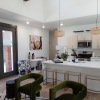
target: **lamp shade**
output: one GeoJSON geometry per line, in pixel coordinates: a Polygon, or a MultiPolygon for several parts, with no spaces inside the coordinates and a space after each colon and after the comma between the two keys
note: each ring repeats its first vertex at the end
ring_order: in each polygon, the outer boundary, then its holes
{"type": "Polygon", "coordinates": [[[90,28],[90,30],[91,34],[96,35],[100,34],[100,26],[98,26],[90,28]]]}
{"type": "Polygon", "coordinates": [[[63,34],[65,34],[63,30],[57,30],[56,32],[55,30],[55,36],[57,37],[61,37],[65,35],[63,34]]]}

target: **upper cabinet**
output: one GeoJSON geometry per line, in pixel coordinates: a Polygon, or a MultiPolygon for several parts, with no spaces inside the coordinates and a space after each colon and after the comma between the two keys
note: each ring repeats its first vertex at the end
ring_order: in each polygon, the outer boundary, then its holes
{"type": "Polygon", "coordinates": [[[95,49],[100,49],[100,35],[92,35],[92,48],[95,49]]]}
{"type": "Polygon", "coordinates": [[[97,35],[92,35],[92,47],[93,49],[97,49],[98,47],[98,39],[97,35]]]}
{"type": "Polygon", "coordinates": [[[100,49],[100,35],[92,35],[92,48],[95,49],[100,49]]]}
{"type": "Polygon", "coordinates": [[[91,40],[92,38],[90,34],[78,34],[77,36],[78,38],[76,39],[81,40],[91,40]]]}
{"type": "Polygon", "coordinates": [[[68,46],[68,48],[75,48],[73,49],[77,48],[77,35],[70,35],[72,36],[68,36],[67,38],[68,42],[67,40],[68,46]]]}
{"type": "Polygon", "coordinates": [[[98,37],[97,42],[97,46],[99,50],[100,48],[100,34],[96,37],[98,37]]]}
{"type": "Polygon", "coordinates": [[[75,49],[79,47],[77,47],[78,41],[81,41],[88,40],[86,41],[91,40],[92,42],[92,48],[95,49],[100,49],[100,35],[93,35],[86,33],[88,34],[78,34],[72,35],[67,37],[67,42],[68,48],[72,48],[75,49]]]}
{"type": "Polygon", "coordinates": [[[72,44],[72,48],[77,48],[77,41],[78,43],[77,39],[77,35],[73,35],[72,38],[73,43],[72,44]]]}
{"type": "Polygon", "coordinates": [[[90,34],[88,34],[85,36],[85,40],[92,40],[92,35],[90,34]]]}

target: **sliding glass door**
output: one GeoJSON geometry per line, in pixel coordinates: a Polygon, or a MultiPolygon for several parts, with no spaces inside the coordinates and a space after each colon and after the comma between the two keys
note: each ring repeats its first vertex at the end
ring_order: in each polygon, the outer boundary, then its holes
{"type": "Polygon", "coordinates": [[[16,27],[14,27],[10,25],[1,23],[0,26],[0,60],[1,58],[0,63],[0,78],[8,77],[12,75],[17,74],[17,67],[18,69],[17,64],[17,38],[16,31],[16,27]]]}

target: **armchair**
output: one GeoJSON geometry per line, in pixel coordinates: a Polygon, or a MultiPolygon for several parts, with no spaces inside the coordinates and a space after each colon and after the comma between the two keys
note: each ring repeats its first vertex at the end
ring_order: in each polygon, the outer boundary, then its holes
{"type": "Polygon", "coordinates": [[[86,86],[85,86],[82,84],[76,82],[70,81],[65,81],[61,83],[57,85],[56,85],[49,90],[49,99],[52,100],[82,100],[86,97],[87,93],[87,89],[86,86]],[[63,94],[58,97],[56,97],[56,92],[61,89],[66,88],[64,87],[72,88],[73,92],[73,94],[69,93],[63,94]]]}
{"type": "Polygon", "coordinates": [[[31,71],[30,62],[29,60],[19,60],[18,63],[18,68],[20,77],[22,75],[24,75],[30,72],[31,71]]]}
{"type": "Polygon", "coordinates": [[[22,93],[26,94],[30,96],[30,100],[36,100],[36,95],[37,93],[39,97],[40,91],[42,88],[40,84],[43,82],[43,76],[39,74],[34,73],[30,73],[28,74],[27,74],[23,76],[16,79],[15,80],[15,91],[16,97],[15,95],[15,100],[21,100],[21,96],[20,93],[22,93]],[[24,80],[28,79],[31,78],[35,79],[36,80],[30,83],[28,83],[24,85],[20,86],[20,82],[24,80]]]}

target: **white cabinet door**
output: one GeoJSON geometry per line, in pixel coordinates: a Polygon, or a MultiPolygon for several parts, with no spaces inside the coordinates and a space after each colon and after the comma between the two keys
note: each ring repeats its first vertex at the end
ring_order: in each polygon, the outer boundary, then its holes
{"type": "Polygon", "coordinates": [[[68,48],[77,48],[77,35],[71,35],[73,36],[68,36],[67,41],[68,39],[67,44],[68,42],[68,48]]]}
{"type": "Polygon", "coordinates": [[[86,35],[85,36],[85,40],[92,40],[92,35],[88,34],[86,35]]]}
{"type": "Polygon", "coordinates": [[[98,37],[97,44],[97,48],[100,49],[100,34],[96,36],[98,37]]]}
{"type": "Polygon", "coordinates": [[[72,38],[72,48],[77,48],[77,35],[73,35],[72,38]]]}
{"type": "Polygon", "coordinates": [[[98,47],[98,35],[92,35],[92,47],[93,49],[97,49],[98,47]]]}
{"type": "Polygon", "coordinates": [[[72,48],[72,36],[68,36],[67,39],[68,48],[72,48]]]}
{"type": "Polygon", "coordinates": [[[83,34],[78,34],[77,36],[79,37],[76,39],[80,40],[78,41],[85,40],[85,38],[83,34]]]}
{"type": "Polygon", "coordinates": [[[78,39],[79,41],[84,40],[91,40],[92,39],[91,35],[87,33],[88,34],[85,33],[83,34],[76,35],[78,36],[78,39]]]}

